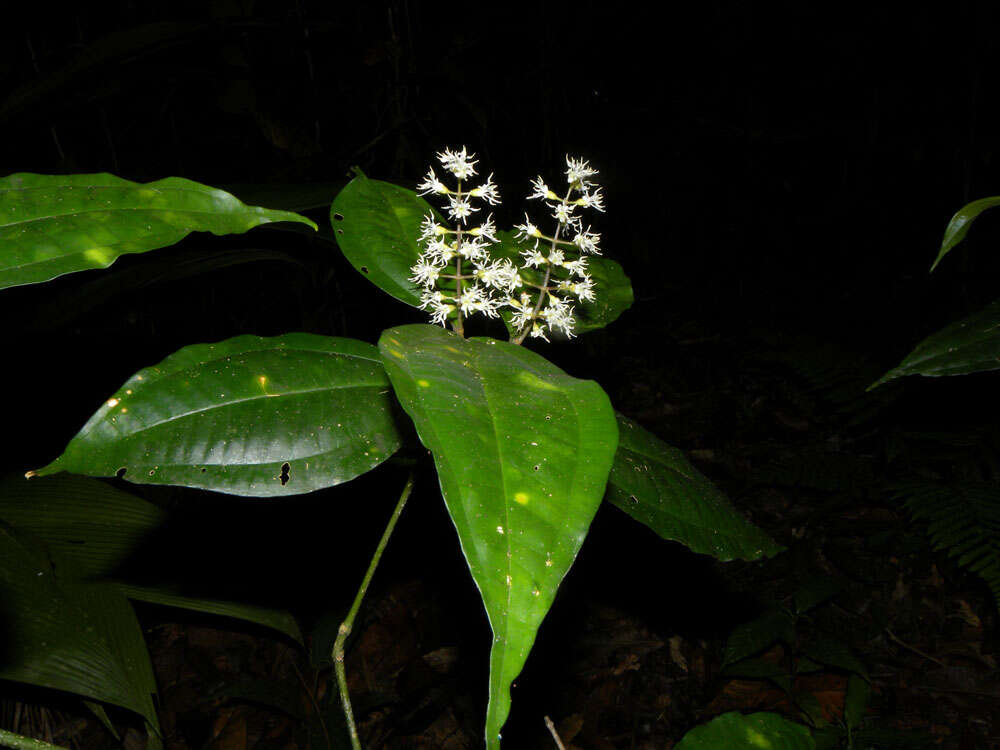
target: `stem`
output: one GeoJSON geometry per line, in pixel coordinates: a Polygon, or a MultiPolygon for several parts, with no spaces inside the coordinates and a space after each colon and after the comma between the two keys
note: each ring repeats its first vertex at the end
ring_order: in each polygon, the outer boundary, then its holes
{"type": "MultiPolygon", "coordinates": [[[[456,223],[456,253],[455,268],[456,294],[455,298],[457,317],[455,324],[455,330],[460,336],[464,338],[464,329],[462,312],[459,302],[463,292],[461,265],[462,223],[463,219],[459,218],[456,223]]],[[[456,195],[459,201],[462,197],[462,181],[458,179],[457,184],[456,195]]]]}
{"type": "Polygon", "coordinates": [[[40,740],[24,737],[15,733],[0,729],[0,746],[4,747],[13,748],[16,750],[63,750],[58,746],[40,740]]]}
{"type": "Polygon", "coordinates": [[[412,470],[404,487],[373,556],[351,607],[345,619],[339,628],[333,651],[334,665],[338,683],[343,711],[350,736],[352,749],[362,750],[353,714],[348,690],[344,660],[344,646],[347,638],[352,631],[354,621],[379,561],[410,494],[413,488],[415,478],[412,470]]]}

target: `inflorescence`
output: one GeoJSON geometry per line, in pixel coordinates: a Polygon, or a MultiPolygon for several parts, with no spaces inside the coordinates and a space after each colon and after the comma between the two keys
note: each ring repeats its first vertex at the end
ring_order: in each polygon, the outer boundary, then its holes
{"type": "Polygon", "coordinates": [[[511,339],[518,344],[528,335],[548,340],[547,334],[556,331],[572,338],[575,321],[573,299],[588,303],[595,300],[594,282],[587,270],[587,255],[600,255],[600,235],[585,227],[577,211],[592,209],[604,212],[603,193],[593,180],[598,173],[587,161],[566,157],[567,190],[561,198],[538,176],[533,182],[528,198],[542,200],[550,210],[556,225],[551,235],[544,234],[526,213],[524,224],[516,225],[518,239],[535,239],[533,247],[521,251],[518,266],[510,259],[492,257],[499,242],[491,213],[477,227],[466,226],[473,214],[481,210],[472,199],[496,206],[501,200],[492,174],[479,186],[466,190],[465,183],[476,174],[477,160],[463,148],[459,151],[445,150],[437,155],[441,165],[457,180],[455,189],[443,184],[432,167],[418,189],[420,195],[435,194],[447,198],[447,215],[455,222],[455,230],[441,225],[432,214],[424,217],[419,238],[425,249],[412,269],[410,280],[422,287],[421,308],[429,311],[433,322],[444,325],[450,318],[461,333],[463,318],[478,312],[496,318],[502,309],[510,309],[509,324],[517,332],[511,339]]]}

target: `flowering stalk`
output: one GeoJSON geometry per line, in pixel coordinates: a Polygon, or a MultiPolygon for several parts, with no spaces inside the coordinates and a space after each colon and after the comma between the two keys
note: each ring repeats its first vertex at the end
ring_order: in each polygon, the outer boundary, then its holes
{"type": "Polygon", "coordinates": [[[456,223],[455,230],[439,225],[433,215],[424,216],[419,240],[426,246],[412,270],[410,280],[423,287],[420,308],[431,311],[431,321],[443,325],[452,318],[454,329],[464,336],[463,318],[478,312],[497,318],[502,299],[495,296],[497,290],[510,294],[517,279],[516,268],[508,261],[492,261],[488,251],[489,246],[497,242],[495,225],[491,213],[480,226],[466,228],[468,217],[481,209],[473,205],[471,198],[480,199],[491,205],[499,204],[500,196],[491,174],[484,183],[470,190],[463,191],[463,183],[476,174],[474,154],[467,154],[465,147],[458,151],[446,150],[438,154],[439,161],[456,179],[456,188],[450,188],[439,179],[432,168],[417,189],[422,196],[430,193],[445,196],[448,202],[447,213],[456,223]]]}
{"type": "Polygon", "coordinates": [[[603,194],[592,178],[598,173],[587,161],[566,156],[567,190],[561,198],[539,176],[533,182],[529,199],[541,199],[551,210],[557,226],[551,236],[543,234],[526,213],[524,224],[517,225],[518,237],[535,239],[534,248],[522,252],[524,267],[544,270],[541,284],[525,281],[525,285],[535,289],[534,293],[522,293],[517,300],[508,301],[515,311],[510,324],[519,332],[511,340],[518,345],[529,335],[547,340],[546,331],[558,330],[572,338],[575,321],[573,316],[574,308],[567,299],[574,297],[583,303],[595,300],[593,279],[587,271],[587,254],[599,254],[600,235],[592,232],[589,226],[584,230],[582,219],[575,213],[577,209],[591,208],[604,212],[603,194]],[[543,243],[548,246],[546,255],[538,247],[543,243]]]}

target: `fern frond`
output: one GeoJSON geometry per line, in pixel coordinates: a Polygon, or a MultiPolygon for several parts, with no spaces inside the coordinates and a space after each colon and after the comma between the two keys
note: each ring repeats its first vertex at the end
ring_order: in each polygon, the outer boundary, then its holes
{"type": "Polygon", "coordinates": [[[912,482],[895,486],[893,495],[901,501],[914,519],[925,524],[934,548],[944,551],[963,567],[981,577],[987,584],[993,594],[996,605],[1000,608],[1000,487],[994,484],[976,483],[951,484],[927,482],[912,482]]]}

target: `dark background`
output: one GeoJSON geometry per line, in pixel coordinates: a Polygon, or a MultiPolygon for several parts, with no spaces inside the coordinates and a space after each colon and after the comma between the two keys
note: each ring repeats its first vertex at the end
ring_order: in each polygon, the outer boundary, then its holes
{"type": "MultiPolygon", "coordinates": [[[[941,3],[924,9],[873,3],[860,12],[841,4],[722,2],[671,4],[645,11],[630,3],[465,4],[121,0],[67,10],[38,2],[0,32],[0,172],[109,172],[141,182],[175,174],[229,189],[246,200],[268,205],[285,186],[313,184],[333,196],[355,164],[373,177],[413,187],[442,147],[466,145],[502,187],[501,226],[520,220],[530,177],[560,178],[566,153],[588,157],[601,172],[608,212],[597,219],[605,254],[621,263],[633,281],[636,302],[610,329],[539,349],[573,374],[600,380],[618,406],[684,448],[718,452],[739,439],[788,440],[788,429],[755,423],[763,388],[745,365],[754,354],[806,337],[881,372],[894,366],[923,336],[993,300],[997,290],[999,216],[983,215],[966,241],[931,276],[927,273],[951,213],[972,199],[1000,193],[997,12],[993,3],[941,3]],[[673,425],[661,403],[683,404],[697,393],[698,417],[673,425]]],[[[122,259],[112,267],[6,291],[0,298],[5,339],[0,374],[9,442],[0,459],[3,470],[20,472],[50,462],[98,405],[131,373],[190,343],[299,330],[375,341],[384,327],[425,318],[370,286],[324,239],[264,228],[236,238],[191,237],[172,248],[122,259]]],[[[164,497],[187,517],[150,557],[148,574],[192,577],[221,596],[249,595],[291,607],[308,621],[348,600],[404,475],[386,467],[346,487],[296,500],[238,501],[195,492],[164,497]]],[[[721,595],[722,572],[604,511],[542,635],[508,730],[535,737],[541,714],[575,710],[553,698],[545,681],[588,596],[604,597],[672,631],[713,638],[748,616],[742,594],[721,595]]],[[[469,726],[485,701],[486,624],[429,472],[403,522],[381,586],[408,575],[423,579],[447,616],[439,639],[462,644],[471,695],[469,726]]],[[[894,424],[918,419],[926,429],[994,420],[996,402],[989,375],[953,382],[907,383],[892,408],[894,424]]],[[[731,491],[739,489],[723,465],[702,467],[731,491]]],[[[328,229],[327,211],[306,212],[328,229]]],[[[768,529],[788,543],[778,522],[768,529]]]]}

